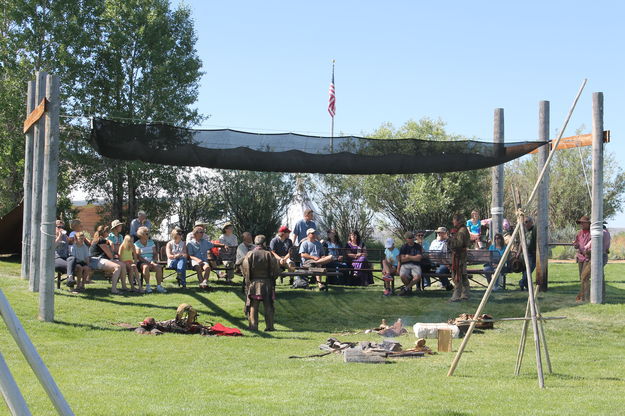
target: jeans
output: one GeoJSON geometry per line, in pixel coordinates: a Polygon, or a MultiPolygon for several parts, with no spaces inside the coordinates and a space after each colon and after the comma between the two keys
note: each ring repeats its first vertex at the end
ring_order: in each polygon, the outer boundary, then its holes
{"type": "MultiPolygon", "coordinates": [[[[522,279],[519,281],[519,285],[520,289],[525,290],[529,289],[528,288],[528,283],[526,267],[525,268],[524,266],[522,279]]],[[[536,258],[534,254],[529,254],[528,257],[530,264],[530,268],[531,272],[533,272],[536,266],[536,258]]]]}
{"type": "MultiPolygon", "coordinates": [[[[490,283],[491,277],[494,273],[496,269],[497,265],[495,264],[485,264],[484,266],[484,270],[485,272],[489,272],[492,274],[486,274],[486,278],[488,282],[489,283],[490,283]]],[[[508,270],[507,266],[504,266],[501,271],[500,275],[497,280],[497,281],[494,286],[494,290],[496,290],[502,287],[501,282],[503,281],[501,277],[505,278],[505,276],[508,271],[508,270]]]]}
{"type": "MultiPolygon", "coordinates": [[[[439,265],[436,270],[436,273],[443,274],[449,274],[451,273],[449,268],[445,265],[439,265]]],[[[449,279],[446,277],[440,277],[440,281],[444,288],[450,287],[449,286],[449,279]]]]}
{"type": "Polygon", "coordinates": [[[67,274],[69,279],[73,278],[74,271],[75,267],[75,256],[70,256],[65,259],[57,256],[55,259],[55,271],[63,274],[67,274]]]}
{"type": "Polygon", "coordinates": [[[186,278],[187,260],[184,256],[180,258],[174,259],[169,261],[168,268],[176,270],[180,283],[184,286],[186,285],[186,278]]]}

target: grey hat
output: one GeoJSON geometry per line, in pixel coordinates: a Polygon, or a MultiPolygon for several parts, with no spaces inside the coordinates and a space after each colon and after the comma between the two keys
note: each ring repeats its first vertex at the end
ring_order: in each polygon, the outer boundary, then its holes
{"type": "Polygon", "coordinates": [[[448,233],[448,229],[445,227],[442,226],[438,227],[435,231],[435,233],[448,233]]]}
{"type": "Polygon", "coordinates": [[[404,238],[407,239],[411,239],[415,237],[414,233],[410,231],[408,231],[404,233],[404,238]]]}

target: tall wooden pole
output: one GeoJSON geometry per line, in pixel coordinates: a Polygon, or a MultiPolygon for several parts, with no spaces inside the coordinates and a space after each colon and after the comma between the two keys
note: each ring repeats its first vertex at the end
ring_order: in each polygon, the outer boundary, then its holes
{"type": "MultiPolygon", "coordinates": [[[[40,271],[39,266],[40,261],[41,231],[41,217],[43,178],[42,174],[43,170],[44,134],[44,119],[43,117],[33,126],[34,132],[33,161],[33,180],[31,198],[31,238],[29,264],[29,289],[34,292],[39,292],[40,271]]],[[[37,106],[45,97],[47,73],[40,71],[36,71],[36,96],[35,101],[37,106]]]]}
{"type": "MultiPolygon", "coordinates": [[[[32,207],[33,161],[33,129],[29,129],[25,136],[24,178],[23,181],[23,209],[22,234],[21,279],[29,279],[30,273],[31,216],[32,207]]],[[[26,116],[28,117],[35,107],[35,90],[36,86],[34,81],[29,81],[28,84],[26,104],[26,116]]]]}
{"type": "Polygon", "coordinates": [[[71,409],[43,361],[41,357],[20,322],[1,289],[0,290],[0,314],[6,325],[9,334],[11,334],[26,360],[32,369],[54,406],[59,415],[67,416],[74,415],[71,409]]]}
{"type": "MultiPolygon", "coordinates": [[[[539,387],[544,389],[544,377],[542,365],[542,359],[538,325],[536,304],[534,294],[534,286],[532,272],[530,266],[526,236],[524,225],[525,221],[525,214],[520,210],[517,216],[517,221],[520,225],[520,239],[524,261],[526,269],[528,292],[528,299],[530,306],[530,313],[535,345],[536,361],[539,387]]],[[[515,201],[517,209],[521,210],[520,195],[516,189],[513,191],[516,195],[515,201]]]]}
{"type": "MultiPolygon", "coordinates": [[[[547,168],[544,174],[538,190],[537,205],[537,220],[535,225],[537,233],[537,247],[536,280],[540,291],[546,291],[548,287],[549,221],[549,168],[547,168]]],[[[550,105],[549,101],[539,101],[539,122],[538,141],[549,142],[550,116],[550,105]]],[[[538,154],[538,168],[539,172],[545,168],[550,149],[548,145],[540,147],[538,154]]]]}
{"type": "Polygon", "coordinates": [[[40,287],[39,319],[51,323],[54,319],[54,298],[55,272],[54,268],[55,258],[55,226],[57,202],[57,190],[59,155],[59,77],[55,75],[47,75],[47,82],[46,97],[49,102],[48,110],[45,114],[45,130],[44,167],[43,171],[44,183],[42,198],[42,229],[40,267],[41,272],[40,287]]]}
{"type": "MultiPolygon", "coordinates": [[[[485,306],[492,291],[495,282],[501,272],[511,250],[511,244],[506,247],[492,278],[474,315],[479,316],[485,306]]],[[[584,79],[575,97],[553,146],[556,150],[560,142],[580,97],[588,80],[584,79]]],[[[475,327],[475,322],[471,322],[463,340],[451,365],[447,375],[452,376],[455,371],[466,346],[475,327]]],[[[526,203],[528,206],[532,202],[536,195],[537,188],[555,152],[551,152],[547,160],[546,165],[540,172],[536,183],[526,203]]],[[[517,223],[510,239],[515,240],[522,224],[517,223]]]]}
{"type": "Polygon", "coordinates": [[[592,142],[592,200],[591,223],[591,284],[590,299],[591,303],[600,304],[604,302],[603,250],[603,156],[603,92],[595,92],[592,97],[593,109],[592,142]]]}
{"type": "MultiPolygon", "coordinates": [[[[503,229],[503,218],[504,210],[503,206],[504,182],[504,167],[503,164],[492,167],[491,200],[491,215],[492,219],[490,228],[491,234],[491,239],[494,239],[495,233],[502,233],[503,229]]],[[[494,130],[493,141],[495,145],[495,152],[503,152],[504,136],[504,108],[496,108],[494,111],[494,130]]]]}
{"type": "Polygon", "coordinates": [[[15,381],[1,353],[0,354],[0,391],[12,415],[29,416],[32,414],[29,409],[18,386],[15,381]]]}

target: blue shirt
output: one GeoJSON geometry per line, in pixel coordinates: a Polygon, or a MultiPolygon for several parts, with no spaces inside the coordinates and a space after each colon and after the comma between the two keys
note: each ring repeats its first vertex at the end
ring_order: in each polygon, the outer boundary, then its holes
{"type": "Polygon", "coordinates": [[[299,248],[299,254],[305,253],[310,255],[314,257],[322,257],[324,252],[322,244],[318,241],[313,242],[306,240],[302,242],[299,248]]]}
{"type": "Polygon", "coordinates": [[[481,221],[479,220],[478,219],[477,224],[473,224],[472,220],[470,218],[466,223],[466,227],[468,228],[470,233],[475,234],[480,234],[481,232],[481,221]]]}
{"type": "Polygon", "coordinates": [[[384,253],[386,258],[392,265],[397,266],[398,264],[398,257],[400,253],[399,249],[396,247],[394,247],[393,250],[388,249],[385,249],[384,253]]]}
{"type": "Polygon", "coordinates": [[[151,230],[152,226],[151,222],[150,221],[146,219],[144,223],[145,224],[141,224],[138,219],[133,219],[131,222],[130,226],[130,230],[129,232],[131,236],[136,237],[138,236],[136,234],[139,227],[144,226],[148,228],[148,230],[151,230]]]}
{"type": "Polygon", "coordinates": [[[336,244],[331,242],[327,242],[328,253],[333,256],[338,257],[342,255],[341,251],[342,247],[336,244]]]}
{"type": "Polygon", "coordinates": [[[306,232],[309,228],[318,229],[314,221],[307,221],[303,219],[297,222],[293,230],[294,235],[296,236],[294,244],[300,244],[308,237],[306,232]]]}
{"type": "Polygon", "coordinates": [[[208,261],[208,251],[214,247],[214,244],[207,240],[201,239],[199,243],[194,240],[187,242],[187,249],[188,255],[198,258],[203,261],[208,261]]]}
{"type": "Polygon", "coordinates": [[[146,245],[143,245],[140,240],[137,240],[134,244],[140,251],[140,256],[144,258],[149,261],[153,261],[154,259],[154,250],[155,244],[153,240],[149,239],[148,239],[146,243],[146,245]]]}

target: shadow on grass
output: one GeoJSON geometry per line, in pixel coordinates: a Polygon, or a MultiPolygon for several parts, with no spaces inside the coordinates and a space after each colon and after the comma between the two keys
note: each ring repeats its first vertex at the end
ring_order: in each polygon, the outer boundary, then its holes
{"type": "MultiPolygon", "coordinates": [[[[150,303],[129,302],[128,299],[139,298],[146,295],[137,294],[131,295],[111,295],[110,290],[102,288],[102,289],[94,288],[80,294],[72,294],[68,292],[61,292],[57,291],[54,295],[73,298],[78,297],[85,299],[108,303],[123,306],[134,306],[159,309],[171,310],[175,311],[177,307],[166,306],[150,303]],[[121,300],[116,299],[121,297],[121,300]]],[[[151,294],[146,296],[152,296],[151,294]]],[[[163,296],[162,294],[157,296],[163,296]]]]}
{"type": "Polygon", "coordinates": [[[614,381],[625,381],[625,379],[617,377],[589,377],[577,375],[573,375],[560,373],[553,373],[548,376],[564,380],[591,380],[614,381]]]}
{"type": "Polygon", "coordinates": [[[89,324],[85,324],[55,320],[54,323],[60,325],[76,328],[81,328],[93,330],[103,331],[124,332],[128,332],[133,330],[133,329],[121,327],[106,327],[93,325],[89,324]]]}

